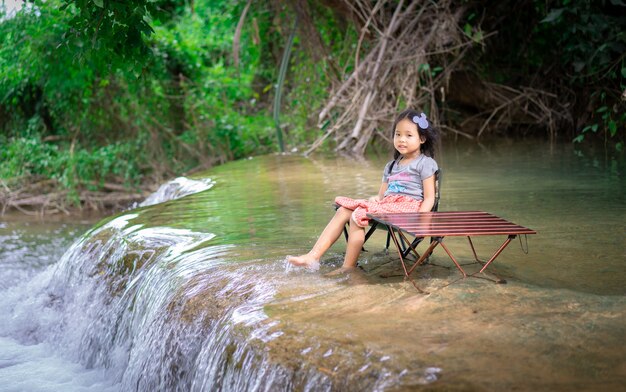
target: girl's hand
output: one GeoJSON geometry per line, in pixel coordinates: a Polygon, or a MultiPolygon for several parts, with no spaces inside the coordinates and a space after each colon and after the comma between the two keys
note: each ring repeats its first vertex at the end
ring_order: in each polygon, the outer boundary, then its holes
{"type": "Polygon", "coordinates": [[[384,196],[385,193],[388,187],[388,183],[383,182],[381,185],[381,186],[377,195],[370,197],[369,200],[371,202],[379,202],[383,200],[384,196]]]}

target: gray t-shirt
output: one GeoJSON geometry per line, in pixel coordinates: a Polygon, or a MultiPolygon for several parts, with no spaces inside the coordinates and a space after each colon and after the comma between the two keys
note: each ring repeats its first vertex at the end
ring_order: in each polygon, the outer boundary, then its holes
{"type": "Polygon", "coordinates": [[[399,157],[389,174],[389,167],[393,161],[388,162],[384,169],[382,181],[389,184],[384,196],[400,194],[412,197],[418,200],[423,200],[423,180],[432,176],[438,170],[438,165],[434,159],[423,154],[422,153],[419,157],[413,160],[406,165],[401,165],[399,157]]]}

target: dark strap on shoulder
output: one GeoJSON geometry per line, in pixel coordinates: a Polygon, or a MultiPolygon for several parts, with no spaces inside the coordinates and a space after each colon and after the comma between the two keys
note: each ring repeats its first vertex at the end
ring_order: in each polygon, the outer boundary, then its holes
{"type": "Polygon", "coordinates": [[[390,165],[389,166],[388,172],[387,174],[388,176],[391,175],[392,170],[394,166],[399,159],[401,159],[401,157],[397,157],[399,158],[392,160],[390,165]]]}

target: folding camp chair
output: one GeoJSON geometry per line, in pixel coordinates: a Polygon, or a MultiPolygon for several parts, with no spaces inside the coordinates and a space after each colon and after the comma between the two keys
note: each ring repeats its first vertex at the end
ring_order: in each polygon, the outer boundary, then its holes
{"type": "MultiPolygon", "coordinates": [[[[390,245],[391,235],[387,226],[380,222],[376,221],[370,221],[370,227],[365,236],[364,244],[378,228],[384,228],[387,232],[387,237],[385,251],[386,253],[390,245]]],[[[439,208],[442,176],[442,169],[438,169],[435,173],[435,202],[430,212],[437,212],[439,208]]],[[[407,257],[410,252],[425,238],[423,237],[415,238],[409,247],[402,237],[400,237],[400,242],[402,257],[407,257]]],[[[346,242],[348,239],[348,223],[343,231],[346,242]]],[[[365,251],[364,247],[362,251],[365,251]]]]}

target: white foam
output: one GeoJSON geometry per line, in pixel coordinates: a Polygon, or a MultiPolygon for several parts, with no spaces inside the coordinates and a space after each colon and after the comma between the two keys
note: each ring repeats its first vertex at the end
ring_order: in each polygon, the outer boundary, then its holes
{"type": "Polygon", "coordinates": [[[290,255],[287,255],[283,261],[284,265],[285,273],[289,273],[296,270],[306,270],[314,272],[314,271],[318,271],[320,269],[320,265],[319,260],[315,260],[314,262],[309,265],[305,266],[297,266],[289,262],[289,258],[294,257],[290,255]]]}
{"type": "Polygon", "coordinates": [[[107,392],[120,391],[119,384],[111,384],[105,370],[99,369],[87,369],[81,365],[56,354],[54,348],[44,343],[32,345],[24,345],[10,338],[0,337],[0,387],[0,391],[5,392],[55,392],[59,391],[70,392],[85,392],[90,391],[107,392]]]}
{"type": "Polygon", "coordinates": [[[210,189],[215,183],[212,179],[208,178],[195,180],[184,177],[179,177],[160,186],[158,190],[149,196],[137,206],[143,207],[160,203],[167,201],[176,199],[195,193],[210,189]]]}
{"type": "MultiPolygon", "coordinates": [[[[202,246],[215,236],[210,233],[197,233],[189,230],[163,227],[145,227],[131,222],[138,215],[131,213],[118,217],[95,229],[75,242],[57,262],[0,292],[0,391],[116,391],[126,389],[123,385],[123,375],[128,367],[128,342],[122,338],[118,344],[105,347],[112,339],[117,324],[110,322],[123,312],[125,304],[123,297],[111,304],[106,304],[107,286],[101,278],[97,265],[116,265],[121,256],[134,257],[143,261],[150,260],[162,266],[141,272],[132,270],[128,276],[133,280],[127,284],[127,291],[138,285],[134,298],[135,304],[144,299],[143,312],[129,313],[129,317],[146,315],[153,311],[149,304],[162,304],[165,300],[157,301],[159,295],[171,293],[172,282],[188,279],[222,261],[221,254],[228,246],[202,246]],[[98,237],[102,231],[113,231],[112,235],[98,237]],[[155,248],[165,248],[159,259],[155,248]],[[145,244],[147,248],[138,247],[134,248],[128,244],[145,244]],[[137,278],[142,273],[146,275],[145,282],[137,278]]],[[[128,325],[130,331],[143,331],[142,325],[128,325]]]]}

